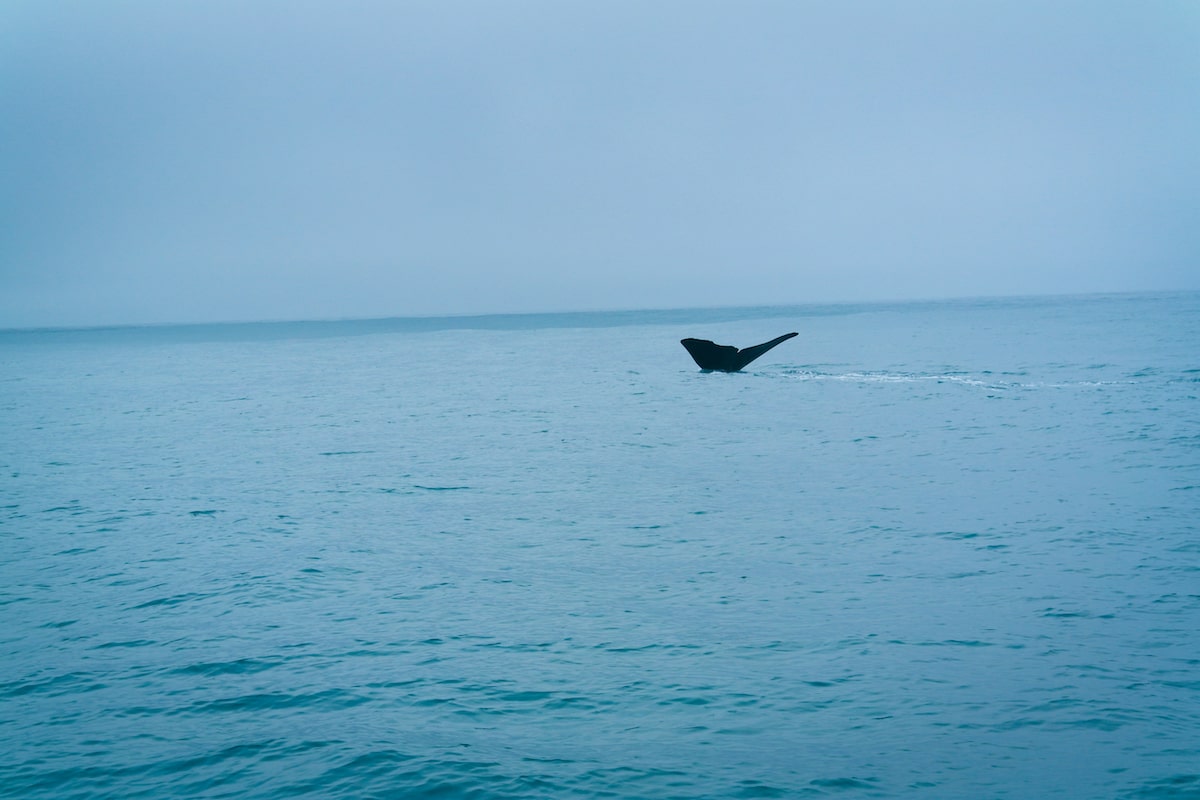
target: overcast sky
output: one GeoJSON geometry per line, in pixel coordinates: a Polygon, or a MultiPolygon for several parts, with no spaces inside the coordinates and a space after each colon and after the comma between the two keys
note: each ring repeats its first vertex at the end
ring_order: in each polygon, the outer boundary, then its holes
{"type": "Polygon", "coordinates": [[[0,15],[0,327],[644,308],[1200,288],[1200,3],[1190,0],[768,1],[645,0],[199,1],[6,0],[0,15]]]}

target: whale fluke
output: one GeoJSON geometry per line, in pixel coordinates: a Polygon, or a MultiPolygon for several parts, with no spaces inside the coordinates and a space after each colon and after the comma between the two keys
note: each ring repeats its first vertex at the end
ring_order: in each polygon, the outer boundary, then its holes
{"type": "Polygon", "coordinates": [[[729,372],[739,371],[750,363],[781,343],[799,334],[795,332],[791,332],[764,343],[742,349],[727,345],[719,345],[709,340],[690,338],[681,339],[681,343],[701,369],[729,372]]]}

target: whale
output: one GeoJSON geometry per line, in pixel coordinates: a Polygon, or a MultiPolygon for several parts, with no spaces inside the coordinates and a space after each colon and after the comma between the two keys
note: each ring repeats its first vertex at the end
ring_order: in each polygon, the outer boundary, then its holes
{"type": "Polygon", "coordinates": [[[741,349],[730,345],[720,345],[708,340],[692,338],[684,338],[680,342],[701,369],[707,371],[737,372],[779,344],[798,335],[798,332],[790,332],[764,343],[741,349]]]}

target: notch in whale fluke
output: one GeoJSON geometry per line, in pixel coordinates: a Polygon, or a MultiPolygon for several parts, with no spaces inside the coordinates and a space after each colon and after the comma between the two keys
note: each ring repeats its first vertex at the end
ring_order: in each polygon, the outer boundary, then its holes
{"type": "Polygon", "coordinates": [[[731,372],[738,371],[779,344],[799,334],[795,332],[791,332],[764,343],[742,349],[726,345],[719,345],[709,340],[690,338],[681,339],[681,343],[701,369],[731,372]]]}

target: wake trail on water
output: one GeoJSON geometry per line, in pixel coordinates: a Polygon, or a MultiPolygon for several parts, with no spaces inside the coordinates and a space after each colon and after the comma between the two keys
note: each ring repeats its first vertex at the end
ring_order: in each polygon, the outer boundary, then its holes
{"type": "Polygon", "coordinates": [[[823,381],[866,384],[921,384],[925,383],[946,384],[1000,391],[1046,389],[1092,388],[1097,387],[1135,385],[1139,381],[1131,380],[1107,380],[1041,381],[997,380],[957,372],[941,373],[874,371],[828,372],[806,368],[787,368],[779,372],[762,374],[785,379],[805,381],[823,381]]]}

